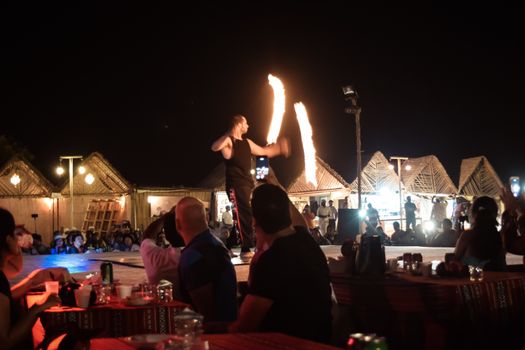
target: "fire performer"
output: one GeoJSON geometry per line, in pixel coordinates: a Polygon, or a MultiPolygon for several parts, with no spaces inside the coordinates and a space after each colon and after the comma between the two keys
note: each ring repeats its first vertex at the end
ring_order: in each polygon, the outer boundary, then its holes
{"type": "Polygon", "coordinates": [[[249,257],[253,254],[250,249],[254,247],[254,238],[252,224],[252,215],[250,205],[250,196],[254,187],[254,183],[251,171],[252,164],[251,160],[251,156],[266,156],[270,158],[280,155],[287,157],[290,155],[290,144],[288,138],[279,138],[277,142],[264,147],[259,146],[248,138],[243,138],[243,135],[247,133],[249,126],[245,117],[241,115],[237,115],[232,118],[230,129],[213,143],[211,147],[212,151],[216,152],[220,151],[225,159],[226,171],[226,190],[229,197],[230,195],[230,189],[234,190],[237,208],[238,210],[241,230],[241,257],[249,257]]]}

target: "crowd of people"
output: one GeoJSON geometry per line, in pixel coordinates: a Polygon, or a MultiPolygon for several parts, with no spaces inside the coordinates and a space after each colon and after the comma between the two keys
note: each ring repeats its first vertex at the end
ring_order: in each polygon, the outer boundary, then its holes
{"type": "MultiPolygon", "coordinates": [[[[123,251],[121,252],[138,251],[142,240],[142,231],[132,229],[129,221],[125,220],[120,224],[114,225],[110,231],[100,233],[95,231],[94,227],[90,227],[85,233],[75,228],[71,229],[66,228],[63,232],[55,230],[52,241],[46,245],[42,240],[42,236],[37,233],[31,233],[25,229],[21,228],[14,229],[17,237],[23,254],[30,255],[61,254],[74,254],[95,252],[97,253],[123,251]]],[[[157,244],[165,247],[168,243],[162,234],[157,237],[157,244]]]]}
{"type": "MultiPolygon", "coordinates": [[[[433,224],[428,228],[416,223],[417,205],[412,201],[411,196],[407,196],[404,206],[406,223],[404,231],[399,221],[392,221],[391,228],[384,225],[389,225],[386,220],[381,220],[379,212],[371,203],[367,203],[364,217],[362,230],[364,236],[376,235],[380,236],[383,245],[412,246],[455,247],[460,234],[464,229],[464,225],[468,220],[468,213],[471,203],[465,199],[459,196],[454,206],[452,217],[448,218],[446,214],[447,202],[436,197],[432,198],[433,206],[429,222],[433,224]],[[386,234],[387,228],[390,234],[386,234]]],[[[322,198],[320,206],[314,201],[312,205],[306,204],[303,209],[302,214],[312,235],[320,245],[332,244],[337,241],[337,229],[338,211],[334,206],[332,200],[327,201],[322,198]]],[[[343,204],[344,209],[349,206],[343,204]]],[[[344,203],[348,202],[346,197],[344,203]]]]}
{"type": "MultiPolygon", "coordinates": [[[[212,233],[204,203],[193,197],[182,198],[170,211],[162,214],[141,233],[132,231],[130,225],[123,225],[105,236],[88,229],[85,235],[73,229],[66,235],[57,232],[49,251],[56,254],[79,253],[91,251],[139,250],[149,283],[156,284],[164,278],[174,283],[174,298],[190,304],[192,309],[203,315],[206,332],[277,332],[326,343],[332,340],[332,308],[333,304],[330,274],[326,257],[312,234],[314,213],[322,219],[321,235],[325,236],[337,219],[337,212],[332,211],[333,203],[324,201],[315,211],[305,207],[302,216],[290,201],[285,191],[279,185],[264,183],[251,188],[248,201],[251,223],[243,249],[256,248],[250,262],[247,290],[243,298],[239,300],[237,279],[229,250],[221,240],[212,233]]],[[[502,229],[498,231],[498,207],[494,199],[482,196],[474,200],[469,212],[470,229],[458,233],[452,229],[452,220],[442,218],[443,231],[430,238],[420,234],[417,225],[409,224],[406,231],[401,231],[399,222],[393,222],[394,234],[390,237],[385,234],[377,211],[372,205],[368,205],[365,235],[379,235],[384,244],[413,245],[454,245],[456,257],[465,264],[476,264],[495,271],[505,270],[505,251],[525,255],[524,221],[525,201],[521,198],[516,198],[504,188],[501,198],[505,206],[502,229]]],[[[5,348],[24,349],[24,343],[31,339],[27,336],[39,313],[59,303],[58,296],[47,293],[25,313],[20,313],[16,301],[33,288],[48,280],[69,281],[70,277],[67,269],[37,269],[15,286],[10,286],[9,280],[22,270],[23,258],[22,241],[16,229],[14,218],[8,210],[0,208],[0,343],[5,348]]],[[[226,137],[221,140],[235,150],[235,140],[226,137]]],[[[248,125],[243,117],[240,122],[245,133],[248,125]]],[[[228,214],[222,218],[229,225],[233,224],[228,214]]]]}

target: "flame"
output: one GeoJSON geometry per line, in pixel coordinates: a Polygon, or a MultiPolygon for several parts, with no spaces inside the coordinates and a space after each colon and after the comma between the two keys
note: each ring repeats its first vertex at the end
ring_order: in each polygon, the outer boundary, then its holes
{"type": "Polygon", "coordinates": [[[305,179],[313,185],[317,187],[316,170],[316,152],[314,146],[312,137],[313,135],[312,128],[310,124],[305,106],[301,102],[293,104],[295,109],[300,129],[301,136],[303,147],[305,162],[305,179]]]}
{"type": "Polygon", "coordinates": [[[270,127],[267,139],[268,144],[276,143],[280,130],[283,118],[285,111],[285,94],[284,87],[280,79],[269,74],[268,77],[269,83],[272,87],[274,92],[274,101],[272,121],[270,127]]]}

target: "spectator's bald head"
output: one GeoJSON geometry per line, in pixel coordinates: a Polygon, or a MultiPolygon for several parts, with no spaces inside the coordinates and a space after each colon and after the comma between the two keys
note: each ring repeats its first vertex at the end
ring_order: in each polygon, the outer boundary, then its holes
{"type": "Polygon", "coordinates": [[[188,244],[194,236],[202,232],[208,228],[206,218],[206,212],[203,203],[199,200],[193,197],[185,197],[179,201],[176,206],[176,223],[177,229],[181,234],[186,244],[188,244]]]}

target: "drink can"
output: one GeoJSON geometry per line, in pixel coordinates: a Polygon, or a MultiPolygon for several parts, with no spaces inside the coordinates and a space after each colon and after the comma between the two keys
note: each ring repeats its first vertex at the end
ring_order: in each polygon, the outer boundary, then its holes
{"type": "Polygon", "coordinates": [[[109,284],[113,283],[113,272],[112,263],[110,262],[102,262],[100,266],[100,271],[103,285],[104,284],[109,284]]]}

